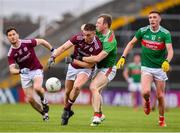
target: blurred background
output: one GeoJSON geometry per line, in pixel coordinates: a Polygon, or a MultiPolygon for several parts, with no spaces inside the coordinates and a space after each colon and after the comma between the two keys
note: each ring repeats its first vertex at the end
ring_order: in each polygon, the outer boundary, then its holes
{"type": "MultiPolygon", "coordinates": [[[[1,68],[0,77],[0,104],[7,103],[23,103],[27,101],[21,88],[19,77],[10,75],[7,60],[7,54],[10,46],[5,35],[5,31],[8,26],[15,26],[19,32],[21,38],[31,39],[32,38],[43,38],[50,42],[56,49],[74,34],[80,31],[80,27],[82,24],[90,22],[95,24],[98,15],[102,13],[108,13],[112,15],[113,19],[112,28],[115,32],[116,38],[118,42],[118,60],[127,43],[134,35],[135,31],[144,26],[148,25],[147,15],[152,10],[158,10],[162,15],[162,21],[161,25],[168,29],[171,32],[173,45],[175,54],[171,63],[172,69],[168,74],[169,80],[167,81],[166,94],[166,105],[169,107],[176,107],[180,106],[180,80],[178,75],[180,75],[180,0],[17,0],[0,0],[0,70],[1,68]]],[[[45,73],[44,74],[45,78],[44,82],[51,77],[58,77],[62,83],[62,91],[55,93],[46,93],[48,100],[52,103],[63,103],[63,94],[64,82],[66,74],[67,66],[64,62],[64,57],[69,55],[70,51],[66,52],[56,60],[56,64],[52,69],[48,70],[45,66],[50,55],[49,51],[41,47],[37,47],[36,50],[38,56],[44,66],[45,73]]],[[[122,106],[132,106],[131,96],[127,89],[128,85],[122,75],[122,70],[118,70],[115,78],[103,92],[104,102],[105,104],[122,106]]],[[[91,93],[88,88],[89,83],[82,89],[81,93],[76,102],[80,104],[90,104],[91,93]]],[[[127,58],[127,63],[132,61],[132,57],[137,53],[141,54],[141,44],[136,44],[133,50],[127,58]]],[[[138,98],[140,100],[140,94],[138,98]]]]}

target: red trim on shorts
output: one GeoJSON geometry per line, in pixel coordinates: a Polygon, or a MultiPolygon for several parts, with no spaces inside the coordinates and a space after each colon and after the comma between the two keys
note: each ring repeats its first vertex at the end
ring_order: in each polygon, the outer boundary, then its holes
{"type": "Polygon", "coordinates": [[[105,74],[106,77],[110,76],[109,75],[112,71],[112,67],[111,67],[109,68],[108,68],[107,72],[105,74]]]}

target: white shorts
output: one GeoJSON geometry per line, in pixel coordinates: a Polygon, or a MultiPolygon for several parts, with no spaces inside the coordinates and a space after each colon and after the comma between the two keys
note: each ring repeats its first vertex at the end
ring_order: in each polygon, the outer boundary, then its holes
{"type": "Polygon", "coordinates": [[[143,66],[141,68],[141,72],[143,75],[146,74],[150,75],[154,78],[153,79],[157,80],[164,81],[168,80],[168,78],[165,72],[160,68],[151,68],[143,66]]]}
{"type": "Polygon", "coordinates": [[[73,80],[74,81],[75,80],[77,75],[83,73],[84,73],[89,77],[90,77],[92,73],[92,69],[82,68],[84,69],[77,69],[75,68],[70,64],[69,63],[67,72],[66,76],[66,80],[73,80]]]}
{"type": "MultiPolygon", "coordinates": [[[[38,70],[32,70],[27,74],[20,74],[22,87],[24,89],[28,88],[33,86],[33,79],[38,76],[43,78],[43,71],[40,69],[36,69],[38,70]]],[[[42,81],[41,86],[43,83],[42,81]]]]}
{"type": "Polygon", "coordinates": [[[108,82],[112,81],[116,75],[116,66],[112,66],[114,67],[104,68],[99,68],[96,73],[97,75],[98,72],[102,72],[108,79],[108,82]]]}
{"type": "Polygon", "coordinates": [[[141,91],[141,83],[136,83],[132,82],[134,83],[130,83],[128,87],[128,90],[132,92],[141,91]]]}

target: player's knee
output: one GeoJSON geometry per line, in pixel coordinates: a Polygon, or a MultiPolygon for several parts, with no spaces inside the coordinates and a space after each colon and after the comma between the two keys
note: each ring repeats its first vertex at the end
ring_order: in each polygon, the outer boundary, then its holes
{"type": "Polygon", "coordinates": [[[160,99],[164,98],[164,94],[162,93],[157,93],[157,98],[160,99]]]}
{"type": "Polygon", "coordinates": [[[142,93],[143,96],[147,96],[150,95],[150,90],[143,90],[142,93]]]}
{"type": "Polygon", "coordinates": [[[99,91],[97,89],[93,88],[92,90],[91,88],[92,95],[99,94],[99,91]]]}
{"type": "Polygon", "coordinates": [[[28,104],[29,103],[33,103],[34,100],[33,95],[27,95],[26,97],[27,99],[28,104]]]}
{"type": "Polygon", "coordinates": [[[82,89],[78,86],[74,86],[74,88],[73,88],[76,92],[80,92],[80,89],[82,89]]]}
{"type": "Polygon", "coordinates": [[[42,87],[40,86],[34,86],[34,90],[38,92],[42,92],[42,87]]]}

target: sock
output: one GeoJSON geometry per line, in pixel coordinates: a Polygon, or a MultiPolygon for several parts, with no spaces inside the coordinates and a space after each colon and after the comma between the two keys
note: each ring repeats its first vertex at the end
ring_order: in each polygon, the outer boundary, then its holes
{"type": "Polygon", "coordinates": [[[67,104],[65,105],[64,110],[71,110],[71,107],[75,101],[76,100],[71,100],[69,99],[67,104]]]}
{"type": "Polygon", "coordinates": [[[43,102],[45,98],[43,97],[45,96],[41,96],[40,98],[42,102],[43,102]]]}
{"type": "Polygon", "coordinates": [[[99,112],[100,117],[102,117],[102,111],[99,112]]]}
{"type": "Polygon", "coordinates": [[[40,111],[41,115],[42,115],[46,114],[45,113],[43,110],[41,113],[40,111]]]}
{"type": "Polygon", "coordinates": [[[159,116],[159,120],[160,122],[164,121],[164,116],[159,116]]]}
{"type": "Polygon", "coordinates": [[[102,113],[98,112],[94,112],[94,116],[96,116],[100,118],[102,115],[102,113]]]}

